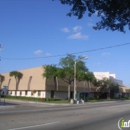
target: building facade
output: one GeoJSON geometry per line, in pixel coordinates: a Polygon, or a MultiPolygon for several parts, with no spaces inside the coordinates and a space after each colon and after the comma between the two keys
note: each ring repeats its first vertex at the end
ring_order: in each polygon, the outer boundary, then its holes
{"type": "MultiPolygon", "coordinates": [[[[4,73],[1,75],[5,76],[5,79],[3,83],[2,82],[2,87],[5,86],[9,87],[8,88],[8,94],[13,96],[17,95],[18,96],[35,97],[44,98],[52,98],[63,99],[67,99],[68,97],[68,84],[61,79],[56,78],[55,81],[52,77],[52,79],[46,79],[46,77],[43,77],[44,69],[41,65],[40,67],[26,69],[24,70],[19,70],[23,75],[22,79],[20,81],[17,91],[16,90],[16,81],[14,77],[10,77],[10,73],[4,73]]],[[[76,89],[78,93],[84,93],[82,94],[88,97],[94,97],[94,95],[98,92],[98,88],[94,87],[93,84],[86,82],[88,81],[84,81],[78,82],[77,80],[77,85],[76,89]]],[[[109,72],[94,72],[94,74],[97,79],[101,79],[104,77],[109,78],[113,80],[113,82],[117,82],[117,81],[121,84],[123,84],[123,82],[115,79],[115,74],[109,74],[109,72]]],[[[71,94],[70,93],[72,99],[73,98],[74,84],[72,83],[70,88],[71,94]]],[[[127,90],[124,88],[123,87],[122,92],[124,92],[127,90]]],[[[105,91],[108,92],[108,90],[105,91]]]]}
{"type": "MultiPolygon", "coordinates": [[[[16,89],[16,81],[14,77],[10,77],[10,74],[8,73],[4,73],[1,75],[5,76],[5,79],[3,83],[2,82],[2,86],[7,86],[8,88],[8,94],[13,96],[17,95],[18,96],[37,97],[44,98],[54,98],[63,99],[67,99],[68,95],[68,84],[62,80],[57,78],[56,79],[56,83],[53,78],[51,79],[45,79],[47,78],[42,76],[44,72],[44,68],[42,67],[35,67],[37,68],[32,68],[23,70],[19,70],[23,75],[22,79],[20,81],[17,92],[16,89]],[[37,93],[32,93],[35,91],[37,93]]],[[[88,86],[88,85],[87,81],[83,81],[81,82],[77,82],[77,92],[86,92],[90,93],[90,89],[88,86]]],[[[71,86],[70,91],[71,89],[71,98],[73,98],[73,94],[74,86],[72,82],[71,86]]],[[[92,92],[96,91],[94,87],[92,85],[91,87],[91,92],[92,92]]],[[[88,94],[91,96],[93,96],[93,94],[88,94]]]]}
{"type": "Polygon", "coordinates": [[[122,80],[116,79],[116,74],[111,74],[108,72],[94,72],[95,77],[100,80],[104,78],[107,78],[111,80],[111,82],[112,82],[119,85],[119,93],[116,93],[115,97],[123,96],[124,97],[130,97],[130,87],[128,87],[124,85],[123,86],[123,81],[122,80]]]}

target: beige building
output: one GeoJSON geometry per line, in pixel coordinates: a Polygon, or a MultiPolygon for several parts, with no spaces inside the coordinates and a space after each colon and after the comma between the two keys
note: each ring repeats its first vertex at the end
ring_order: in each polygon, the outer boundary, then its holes
{"type": "MultiPolygon", "coordinates": [[[[47,79],[41,75],[44,73],[44,70],[42,66],[40,67],[32,68],[23,70],[19,70],[23,75],[22,79],[21,79],[19,84],[18,91],[16,91],[16,82],[14,77],[10,77],[9,74],[10,73],[4,73],[1,75],[5,76],[5,80],[2,85],[3,86],[7,86],[8,88],[8,94],[14,96],[15,94],[18,96],[36,97],[47,98],[54,98],[63,99],[67,99],[68,95],[68,84],[62,80],[61,79],[57,79],[55,84],[54,79],[47,79]],[[33,91],[36,90],[36,93],[34,94],[32,94],[32,90],[33,91]]],[[[89,93],[91,92],[91,94],[88,95],[91,97],[93,97],[93,93],[92,92],[95,92],[96,90],[91,84],[91,88],[88,87],[88,83],[85,81],[81,81],[83,82],[77,82],[77,91],[80,92],[84,92],[89,93]]],[[[73,93],[74,87],[73,89],[73,84],[71,84],[71,98],[73,97],[73,93]]]]}
{"type": "MultiPolygon", "coordinates": [[[[5,80],[2,84],[2,88],[3,86],[7,86],[8,88],[8,94],[13,96],[17,95],[18,96],[37,97],[44,98],[54,98],[63,99],[67,99],[68,95],[68,84],[62,80],[57,78],[56,77],[56,81],[54,83],[54,79],[46,79],[46,78],[42,76],[44,72],[44,68],[41,66],[42,67],[31,68],[23,70],[19,70],[23,75],[22,79],[20,81],[17,92],[16,89],[16,82],[14,77],[10,77],[8,72],[1,75],[5,76],[5,80]],[[31,92],[35,90],[36,90],[36,94],[33,93],[31,92]]],[[[78,82],[77,80],[77,92],[81,92],[86,97],[94,97],[95,95],[99,90],[99,88],[94,87],[91,83],[89,86],[87,81],[78,82]]],[[[73,98],[73,94],[74,86],[72,82],[71,86],[70,91],[71,89],[71,98],[73,98]]],[[[124,86],[121,90],[123,91],[120,93],[128,93],[128,89],[127,87],[127,92],[124,86]]],[[[108,92],[109,90],[107,89],[104,91],[108,92]]],[[[80,95],[81,97],[83,96],[81,95],[80,95]]]]}

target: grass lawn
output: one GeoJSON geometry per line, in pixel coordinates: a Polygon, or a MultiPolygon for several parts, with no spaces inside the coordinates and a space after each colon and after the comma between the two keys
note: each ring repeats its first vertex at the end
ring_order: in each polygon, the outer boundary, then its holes
{"type": "MultiPolygon", "coordinates": [[[[45,98],[37,98],[31,97],[27,97],[15,96],[17,97],[13,96],[6,96],[5,99],[14,100],[28,101],[37,102],[46,103],[50,103],[63,104],[67,104],[70,102],[67,100],[63,100],[59,99],[47,98],[49,99],[45,98]]],[[[3,96],[2,98],[4,98],[3,96]]]]}
{"type": "Polygon", "coordinates": [[[67,100],[61,100],[57,101],[47,101],[42,103],[53,103],[62,104],[66,104],[71,103],[67,100]]]}

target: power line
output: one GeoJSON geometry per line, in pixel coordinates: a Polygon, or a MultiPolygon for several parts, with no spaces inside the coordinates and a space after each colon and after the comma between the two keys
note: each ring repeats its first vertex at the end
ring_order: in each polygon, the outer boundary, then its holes
{"type": "MultiPolygon", "coordinates": [[[[123,46],[130,45],[130,43],[126,43],[122,44],[119,44],[112,46],[105,47],[94,49],[84,51],[71,53],[72,54],[78,54],[88,52],[93,52],[106,49],[114,48],[123,46]]],[[[63,56],[67,55],[65,54],[59,54],[61,55],[47,56],[40,57],[26,58],[1,58],[1,60],[29,60],[40,59],[47,58],[51,58],[63,56]]]]}

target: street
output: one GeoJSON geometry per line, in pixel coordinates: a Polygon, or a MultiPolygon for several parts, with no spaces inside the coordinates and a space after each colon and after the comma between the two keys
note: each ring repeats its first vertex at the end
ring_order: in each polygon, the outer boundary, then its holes
{"type": "Polygon", "coordinates": [[[93,129],[100,130],[119,130],[118,125],[117,126],[119,119],[123,118],[127,121],[130,120],[130,101],[112,101],[95,103],[75,104],[71,105],[69,104],[63,105],[45,104],[22,102],[14,102],[7,101],[5,106],[1,105],[0,106],[0,130],[75,130],[95,130],[93,129]]]}

